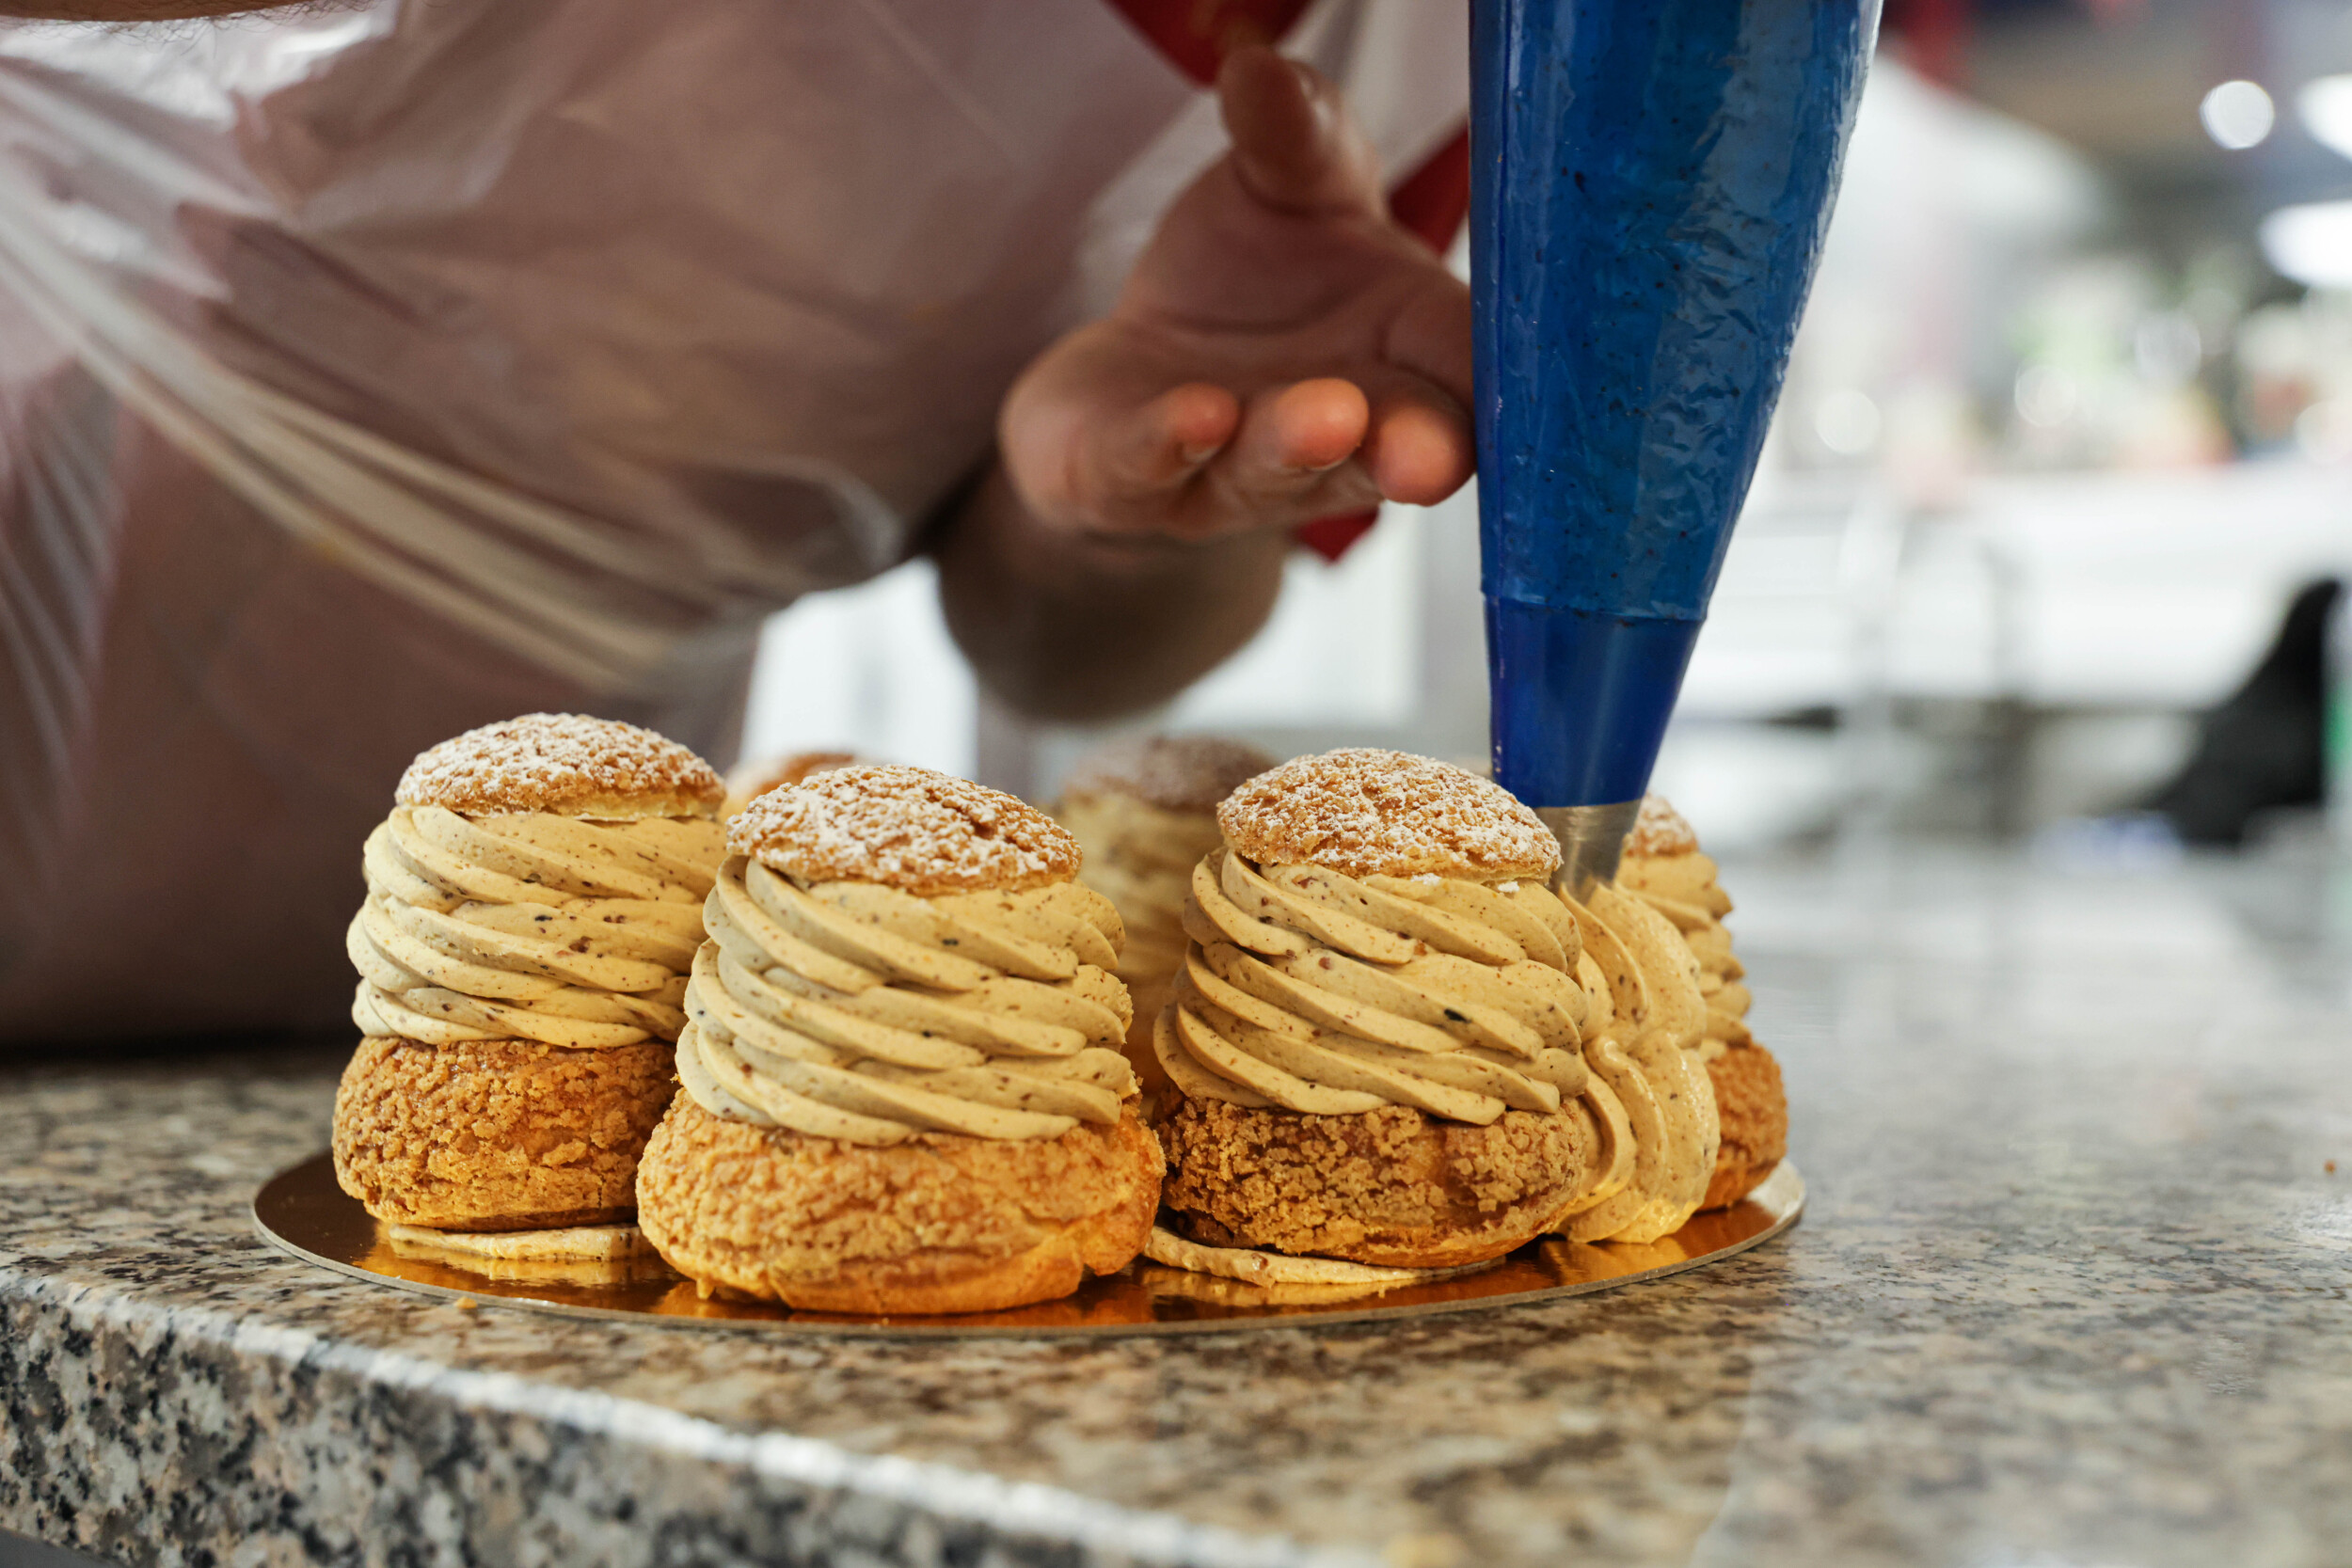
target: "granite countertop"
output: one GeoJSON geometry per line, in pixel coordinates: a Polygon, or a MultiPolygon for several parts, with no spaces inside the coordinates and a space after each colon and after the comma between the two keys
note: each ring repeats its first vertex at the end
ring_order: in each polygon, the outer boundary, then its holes
{"type": "Polygon", "coordinates": [[[459,1307],[315,1272],[256,1241],[245,1207],[261,1179],[324,1145],[335,1053],[61,1061],[0,1071],[0,1525],[126,1563],[1385,1563],[1403,1568],[1483,1564],[2324,1564],[2352,1551],[2352,874],[2304,863],[2104,873],[1929,849],[1813,864],[1727,865],[1760,1034],[1785,1060],[1812,1206],[1789,1236],[1722,1265],[1608,1295],[1397,1323],[1156,1338],[906,1342],[712,1333],[459,1307]]]}

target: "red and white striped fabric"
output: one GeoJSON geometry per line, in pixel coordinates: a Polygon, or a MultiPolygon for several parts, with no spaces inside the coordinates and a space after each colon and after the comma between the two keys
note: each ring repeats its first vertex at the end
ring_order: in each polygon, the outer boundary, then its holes
{"type": "MultiPolygon", "coordinates": [[[[1035,352],[1106,301],[1165,204],[1221,146],[1206,80],[1235,40],[1273,37],[1343,83],[1398,182],[1397,207],[1439,244],[1461,212],[1467,16],[1459,0],[384,0],[200,26],[104,28],[13,23],[0,32],[0,1037],[330,1020],[348,988],[337,938],[355,894],[356,848],[410,754],[469,725],[529,708],[580,708],[644,721],[724,759],[761,618],[802,593],[864,579],[906,556],[919,522],[986,453],[1001,391],[1035,352]]],[[[1354,524],[1310,531],[1328,551],[1354,524]]]]}

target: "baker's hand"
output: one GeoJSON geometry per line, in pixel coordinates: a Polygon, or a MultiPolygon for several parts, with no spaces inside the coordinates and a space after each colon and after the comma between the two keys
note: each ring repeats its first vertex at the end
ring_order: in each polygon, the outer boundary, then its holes
{"type": "Polygon", "coordinates": [[[1217,85],[1232,149],[1171,208],[1109,317],[1066,336],[1031,365],[1008,398],[999,421],[1004,474],[1039,521],[1097,536],[1169,535],[1196,539],[1280,528],[1390,499],[1428,505],[1455,490],[1471,471],[1470,294],[1424,245],[1389,221],[1374,158],[1330,85],[1310,70],[1256,47],[1229,57],[1217,85]]]}

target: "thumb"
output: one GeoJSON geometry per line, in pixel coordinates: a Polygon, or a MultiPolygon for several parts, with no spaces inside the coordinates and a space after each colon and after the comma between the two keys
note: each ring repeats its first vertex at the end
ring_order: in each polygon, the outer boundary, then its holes
{"type": "Polygon", "coordinates": [[[1232,164],[1247,191],[1267,205],[1288,212],[1384,211],[1377,161],[1334,86],[1309,66],[1285,59],[1263,45],[1238,49],[1226,57],[1216,81],[1222,115],[1232,144],[1232,164]]]}

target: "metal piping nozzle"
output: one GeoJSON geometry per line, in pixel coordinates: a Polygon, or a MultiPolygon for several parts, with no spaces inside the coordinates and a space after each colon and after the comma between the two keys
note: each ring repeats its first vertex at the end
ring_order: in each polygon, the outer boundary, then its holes
{"type": "Polygon", "coordinates": [[[1638,798],[1628,801],[1565,807],[1535,808],[1537,816],[1553,833],[1560,845],[1564,859],[1550,884],[1584,902],[1597,883],[1614,880],[1626,841],[1638,818],[1642,800],[1638,798]]]}

